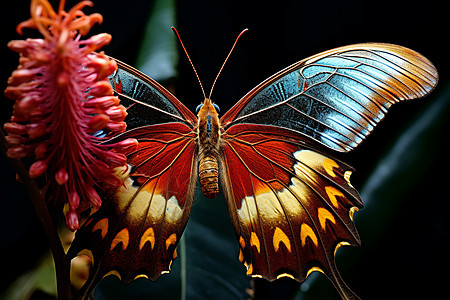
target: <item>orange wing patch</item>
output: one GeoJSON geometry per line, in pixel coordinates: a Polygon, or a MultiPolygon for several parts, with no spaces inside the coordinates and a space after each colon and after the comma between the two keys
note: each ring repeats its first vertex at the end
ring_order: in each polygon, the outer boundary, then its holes
{"type": "Polygon", "coordinates": [[[260,242],[258,237],[255,232],[252,232],[251,235],[250,240],[250,244],[251,246],[255,246],[258,252],[259,254],[261,250],[260,247],[260,242]]]}
{"type": "Polygon", "coordinates": [[[288,251],[291,252],[291,245],[290,241],[288,237],[284,232],[283,230],[278,227],[275,227],[275,230],[273,236],[273,245],[276,253],[277,252],[278,252],[281,243],[284,244],[288,251]]]}
{"type": "Polygon", "coordinates": [[[151,227],[147,229],[141,237],[140,243],[139,245],[139,249],[142,250],[142,249],[147,242],[149,242],[151,246],[152,251],[153,250],[155,242],[155,236],[154,231],[152,227],[151,227]]]}
{"type": "Polygon", "coordinates": [[[104,219],[99,220],[94,226],[92,230],[92,232],[94,232],[98,230],[101,230],[101,235],[102,239],[104,239],[106,234],[108,231],[108,219],[106,218],[102,218],[104,219]]]}
{"type": "Polygon", "coordinates": [[[165,244],[167,250],[170,246],[171,245],[175,245],[177,241],[177,237],[175,233],[172,234],[166,239],[165,244]]]}
{"type": "Polygon", "coordinates": [[[125,228],[118,232],[111,243],[110,250],[111,251],[120,243],[122,243],[122,250],[126,250],[127,246],[128,248],[129,240],[129,232],[127,228],[125,228]]]}
{"type": "Polygon", "coordinates": [[[308,237],[316,246],[317,248],[318,244],[318,239],[314,231],[310,226],[305,223],[304,223],[302,224],[301,225],[300,234],[301,244],[304,248],[308,237]]]}
{"type": "Polygon", "coordinates": [[[331,223],[336,224],[336,222],[335,218],[331,212],[326,209],[322,207],[319,207],[317,212],[319,219],[321,228],[324,230],[326,230],[326,222],[328,219],[331,223]]]}

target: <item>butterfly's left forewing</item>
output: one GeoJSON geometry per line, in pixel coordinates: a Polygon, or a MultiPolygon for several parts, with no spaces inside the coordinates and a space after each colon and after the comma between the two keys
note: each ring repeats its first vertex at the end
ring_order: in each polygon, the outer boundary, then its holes
{"type": "Polygon", "coordinates": [[[174,122],[179,122],[189,125],[196,124],[196,116],[165,88],[149,77],[138,70],[118,60],[115,60],[118,66],[117,70],[109,76],[109,82],[121,100],[121,104],[127,108],[128,115],[126,121],[129,129],[156,124],[174,122]]]}
{"type": "Polygon", "coordinates": [[[240,260],[247,266],[247,274],[272,280],[282,277],[291,277],[301,282],[313,271],[320,270],[329,277],[342,295],[353,295],[341,278],[335,265],[334,254],[340,245],[359,245],[360,241],[352,220],[353,211],[362,207],[362,202],[357,191],[350,185],[349,178],[353,169],[345,164],[322,154],[308,140],[292,131],[268,126],[241,124],[231,127],[224,135],[224,143],[222,155],[223,184],[228,203],[230,214],[240,247],[240,260]]]}

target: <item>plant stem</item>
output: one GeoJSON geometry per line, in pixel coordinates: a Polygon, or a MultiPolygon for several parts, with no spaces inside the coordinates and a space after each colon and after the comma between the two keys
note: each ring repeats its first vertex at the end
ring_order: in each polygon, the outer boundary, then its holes
{"type": "MultiPolygon", "coordinates": [[[[70,270],[70,260],[65,259],[67,258],[55,225],[49,213],[45,198],[45,194],[40,190],[36,182],[30,177],[26,168],[20,160],[7,158],[16,171],[24,184],[38,216],[43,225],[49,241],[55,265],[58,299],[71,300],[70,270]]],[[[0,148],[5,155],[8,147],[3,131],[0,129],[0,148]]]]}

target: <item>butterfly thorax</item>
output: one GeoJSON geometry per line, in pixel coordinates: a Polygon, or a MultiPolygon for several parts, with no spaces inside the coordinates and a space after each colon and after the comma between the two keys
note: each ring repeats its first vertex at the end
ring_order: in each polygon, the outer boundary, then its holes
{"type": "Polygon", "coordinates": [[[206,98],[198,113],[198,135],[199,157],[199,173],[200,181],[204,195],[209,198],[215,198],[219,192],[218,181],[218,165],[217,160],[219,147],[220,131],[220,124],[217,111],[213,105],[210,99],[206,98]]]}

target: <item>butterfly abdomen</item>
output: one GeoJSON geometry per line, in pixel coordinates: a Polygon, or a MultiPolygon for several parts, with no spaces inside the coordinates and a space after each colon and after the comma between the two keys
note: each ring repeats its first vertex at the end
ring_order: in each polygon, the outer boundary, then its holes
{"type": "Polygon", "coordinates": [[[199,168],[199,173],[200,181],[204,195],[209,198],[215,198],[219,192],[218,179],[218,168],[217,159],[211,154],[207,155],[200,159],[199,168]]]}

